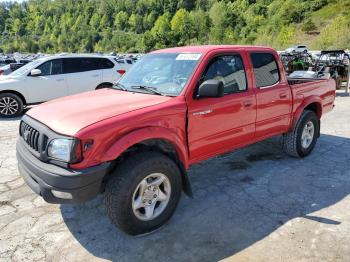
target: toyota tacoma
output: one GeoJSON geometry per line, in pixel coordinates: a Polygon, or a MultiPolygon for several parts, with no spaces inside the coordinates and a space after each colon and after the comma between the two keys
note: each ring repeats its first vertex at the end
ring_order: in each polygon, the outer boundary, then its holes
{"type": "Polygon", "coordinates": [[[332,78],[317,79],[287,78],[277,52],[271,48],[250,46],[194,46],[157,50],[146,55],[112,87],[53,100],[31,109],[23,116],[19,130],[20,135],[17,144],[17,154],[19,171],[28,185],[48,203],[78,203],[90,200],[103,193],[107,213],[112,222],[128,234],[137,235],[153,231],[169,220],[176,208],[182,192],[192,196],[187,170],[191,165],[207,159],[277,135],[283,135],[282,146],[286,153],[294,157],[305,157],[311,153],[320,134],[320,118],[334,107],[335,95],[335,82],[332,78]]]}

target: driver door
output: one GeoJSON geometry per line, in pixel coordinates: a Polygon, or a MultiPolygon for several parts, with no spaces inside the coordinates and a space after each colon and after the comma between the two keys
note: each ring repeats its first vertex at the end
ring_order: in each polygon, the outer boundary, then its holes
{"type": "Polygon", "coordinates": [[[62,59],[55,59],[45,62],[37,67],[42,73],[38,76],[28,76],[28,81],[27,86],[29,101],[33,101],[33,103],[49,101],[50,100],[61,97],[66,96],[68,92],[67,87],[65,76],[62,71],[62,59]]]}

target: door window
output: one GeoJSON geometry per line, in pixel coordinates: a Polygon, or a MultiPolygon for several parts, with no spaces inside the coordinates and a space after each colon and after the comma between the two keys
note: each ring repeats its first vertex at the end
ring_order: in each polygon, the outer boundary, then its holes
{"type": "Polygon", "coordinates": [[[114,63],[108,59],[104,58],[97,58],[97,59],[99,63],[99,68],[102,69],[110,69],[114,67],[114,63]]]}
{"type": "Polygon", "coordinates": [[[239,55],[227,55],[221,56],[216,57],[211,61],[202,77],[202,82],[213,79],[220,80],[224,83],[224,93],[227,94],[235,93],[245,91],[247,90],[247,83],[246,76],[242,60],[239,55]]]}
{"type": "Polygon", "coordinates": [[[98,60],[94,58],[82,58],[81,61],[81,66],[80,70],[81,72],[88,71],[99,70],[99,67],[98,60]]]}
{"type": "Polygon", "coordinates": [[[64,58],[63,67],[64,74],[65,73],[74,73],[98,70],[100,69],[99,58],[64,58]]]}
{"type": "Polygon", "coordinates": [[[279,82],[280,78],[280,76],[277,63],[275,59],[273,54],[269,53],[252,53],[251,58],[253,66],[256,85],[259,88],[264,87],[271,86],[279,82]]]}
{"type": "Polygon", "coordinates": [[[44,63],[37,67],[37,69],[40,69],[42,73],[40,74],[43,76],[51,75],[55,75],[62,74],[62,60],[60,59],[56,59],[54,60],[48,61],[44,63]]]}

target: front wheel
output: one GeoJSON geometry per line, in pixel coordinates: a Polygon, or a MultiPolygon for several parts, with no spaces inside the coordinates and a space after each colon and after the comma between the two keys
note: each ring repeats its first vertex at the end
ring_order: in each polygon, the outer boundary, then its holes
{"type": "Polygon", "coordinates": [[[297,157],[304,157],[310,154],[314,148],[318,138],[319,134],[319,129],[320,129],[318,117],[316,115],[313,111],[305,110],[302,114],[300,118],[293,131],[283,135],[283,148],[286,153],[292,156],[297,157]]]}
{"type": "Polygon", "coordinates": [[[23,111],[23,102],[21,98],[16,95],[12,93],[2,93],[4,94],[0,94],[0,117],[7,117],[5,118],[19,116],[23,111]]]}
{"type": "Polygon", "coordinates": [[[118,166],[106,184],[105,199],[106,210],[112,222],[125,232],[132,235],[137,235],[147,233],[153,231],[163,225],[169,220],[176,208],[181,195],[182,183],[180,171],[177,166],[171,159],[160,153],[147,151],[143,151],[132,155],[118,166]]]}

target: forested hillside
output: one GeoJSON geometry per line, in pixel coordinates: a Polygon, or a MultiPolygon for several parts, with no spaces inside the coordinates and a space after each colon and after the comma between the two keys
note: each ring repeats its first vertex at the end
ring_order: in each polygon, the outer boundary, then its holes
{"type": "Polygon", "coordinates": [[[30,0],[21,4],[7,3],[0,4],[0,51],[9,52],[82,52],[105,51],[132,52],[146,52],[153,49],[171,46],[215,43],[216,44],[259,44],[272,46],[279,49],[284,48],[292,44],[303,43],[315,49],[334,48],[350,48],[350,0],[193,0],[39,0],[30,0]]]}

